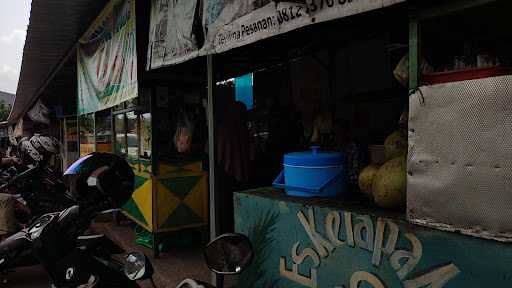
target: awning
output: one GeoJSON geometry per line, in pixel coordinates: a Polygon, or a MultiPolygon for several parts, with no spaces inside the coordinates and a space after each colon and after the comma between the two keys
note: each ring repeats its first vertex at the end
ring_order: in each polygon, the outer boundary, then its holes
{"type": "Polygon", "coordinates": [[[100,12],[108,1],[104,0],[32,0],[30,22],[28,26],[26,40],[24,48],[22,64],[16,96],[8,121],[14,123],[27,111],[53,77],[74,53],[76,48],[76,43],[100,12]]]}

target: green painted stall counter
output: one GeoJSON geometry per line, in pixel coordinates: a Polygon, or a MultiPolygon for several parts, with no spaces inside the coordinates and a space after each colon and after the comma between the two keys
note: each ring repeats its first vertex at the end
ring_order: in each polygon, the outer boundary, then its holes
{"type": "Polygon", "coordinates": [[[234,197],[236,231],[248,235],[253,244],[255,258],[250,267],[240,277],[241,287],[283,287],[360,288],[367,287],[384,288],[405,287],[409,288],[432,287],[512,287],[512,245],[408,224],[403,214],[367,207],[360,202],[296,198],[287,196],[282,192],[271,187],[237,193],[234,197]]]}
{"type": "MultiPolygon", "coordinates": [[[[145,163],[130,163],[136,175],[135,190],[131,198],[123,208],[126,215],[147,231],[154,235],[153,242],[158,243],[157,235],[160,233],[176,231],[188,228],[200,228],[208,226],[208,174],[202,170],[201,161],[186,163],[167,163],[158,165],[161,173],[157,176],[147,173],[149,165],[145,163]]],[[[158,244],[153,244],[153,250],[158,256],[158,244]]]]}

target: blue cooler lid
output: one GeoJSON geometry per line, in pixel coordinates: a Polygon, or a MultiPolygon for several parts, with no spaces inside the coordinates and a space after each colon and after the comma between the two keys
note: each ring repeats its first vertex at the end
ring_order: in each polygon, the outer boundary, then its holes
{"type": "Polygon", "coordinates": [[[317,167],[338,166],[342,166],[345,162],[345,153],[335,152],[319,151],[319,147],[313,146],[311,151],[289,153],[284,155],[284,165],[291,166],[317,167]]]}

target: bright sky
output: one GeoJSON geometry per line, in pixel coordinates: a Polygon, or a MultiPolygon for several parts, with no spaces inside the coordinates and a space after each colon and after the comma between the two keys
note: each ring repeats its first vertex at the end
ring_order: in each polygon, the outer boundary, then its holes
{"type": "Polygon", "coordinates": [[[0,91],[15,93],[19,76],[20,69],[27,26],[29,21],[30,7],[31,0],[0,0],[0,91]]]}

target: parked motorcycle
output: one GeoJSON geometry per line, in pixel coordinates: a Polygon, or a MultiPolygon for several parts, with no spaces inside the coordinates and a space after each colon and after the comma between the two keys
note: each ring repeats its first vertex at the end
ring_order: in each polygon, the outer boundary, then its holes
{"type": "Polygon", "coordinates": [[[0,193],[3,193],[15,195],[18,202],[16,213],[16,218],[21,225],[26,225],[33,219],[38,217],[44,214],[53,212],[60,211],[74,204],[74,202],[68,193],[65,185],[60,176],[49,167],[45,167],[35,166],[24,171],[12,177],[0,187],[0,193]]]}
{"type": "Polygon", "coordinates": [[[61,179],[56,179],[51,170],[38,167],[34,167],[26,170],[10,179],[0,187],[2,193],[8,192],[13,195],[14,199],[15,218],[21,231],[7,237],[0,242],[0,272],[4,276],[13,269],[19,267],[34,265],[38,263],[32,254],[32,244],[30,240],[27,236],[27,229],[24,227],[29,227],[31,222],[38,217],[51,212],[60,211],[67,207],[71,206],[74,202],[66,192],[65,187],[61,179]]]}
{"type": "Polygon", "coordinates": [[[7,167],[0,170],[0,193],[12,194],[16,196],[16,218],[21,226],[25,226],[32,220],[46,213],[57,212],[75,204],[67,192],[66,186],[62,179],[62,175],[53,170],[48,163],[50,158],[59,153],[60,149],[60,144],[55,138],[36,134],[30,138],[21,139],[18,145],[17,153],[18,158],[22,160],[22,165],[7,167]]]}
{"type": "Polygon", "coordinates": [[[216,285],[215,287],[205,282],[193,279],[184,279],[176,288],[224,288],[224,276],[240,274],[251,262],[253,257],[253,249],[250,241],[245,235],[233,233],[229,234],[224,234],[211,241],[206,247],[204,251],[205,260],[210,270],[216,274],[216,285]]]}
{"type": "MultiPolygon", "coordinates": [[[[62,221],[70,221],[69,217],[75,217],[78,212],[78,206],[73,206],[64,210],[65,211],[46,214],[36,219],[31,225],[19,232],[3,240],[0,244],[0,272],[4,277],[11,271],[16,268],[31,266],[40,264],[33,252],[33,248],[32,233],[36,232],[43,225],[50,219],[59,216],[63,216],[62,221]]],[[[99,255],[114,255],[124,253],[123,249],[121,248],[104,235],[87,235],[77,237],[76,242],[77,247],[99,255]]],[[[111,213],[111,210],[99,213],[99,215],[111,213]]],[[[8,282],[6,279],[1,282],[8,282]]]]}
{"type": "Polygon", "coordinates": [[[13,263],[20,264],[41,264],[50,277],[52,287],[139,287],[134,280],[151,279],[152,268],[146,257],[142,262],[140,253],[129,253],[125,263],[116,259],[115,255],[125,252],[103,235],[82,236],[88,228],[91,221],[102,211],[109,213],[113,209],[117,209],[129,199],[133,191],[134,179],[133,171],[123,158],[109,153],[94,153],[81,158],[68,168],[64,175],[67,181],[75,201],[78,205],[72,206],[60,212],[46,214],[38,218],[27,228],[3,241],[0,245],[0,267],[9,267],[13,263]],[[143,266],[144,271],[136,270],[143,266]],[[19,257],[21,254],[28,257],[19,257]]]}

